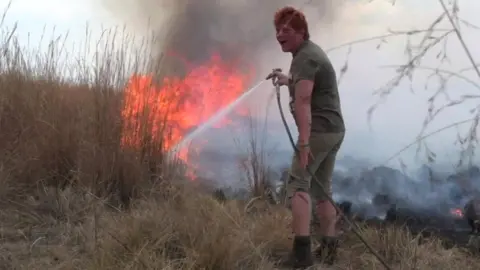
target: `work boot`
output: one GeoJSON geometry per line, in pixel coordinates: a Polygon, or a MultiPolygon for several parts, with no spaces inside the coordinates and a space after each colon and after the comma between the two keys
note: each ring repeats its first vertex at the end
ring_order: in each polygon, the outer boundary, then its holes
{"type": "Polygon", "coordinates": [[[328,265],[332,265],[335,263],[337,256],[337,250],[339,243],[339,242],[338,238],[334,237],[323,237],[321,240],[320,246],[315,250],[315,257],[319,260],[321,260],[324,264],[328,265]]]}
{"type": "Polygon", "coordinates": [[[313,265],[314,263],[311,251],[311,242],[309,236],[297,236],[294,238],[292,252],[287,260],[281,263],[283,267],[290,267],[293,269],[305,269],[313,265]]]}

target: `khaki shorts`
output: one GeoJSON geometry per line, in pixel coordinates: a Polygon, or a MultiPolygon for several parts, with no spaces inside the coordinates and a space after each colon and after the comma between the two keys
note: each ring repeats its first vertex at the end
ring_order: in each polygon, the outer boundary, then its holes
{"type": "MultiPolygon", "coordinates": [[[[310,171],[314,173],[317,179],[323,187],[326,193],[330,196],[332,195],[332,176],[336,158],[336,155],[344,139],[344,132],[339,133],[312,133],[310,139],[310,149],[314,159],[310,158],[309,165],[310,171]]],[[[309,193],[312,198],[312,201],[319,201],[327,199],[321,187],[304,169],[300,167],[299,160],[296,155],[293,156],[286,191],[288,200],[293,196],[295,192],[300,190],[309,193]]]]}

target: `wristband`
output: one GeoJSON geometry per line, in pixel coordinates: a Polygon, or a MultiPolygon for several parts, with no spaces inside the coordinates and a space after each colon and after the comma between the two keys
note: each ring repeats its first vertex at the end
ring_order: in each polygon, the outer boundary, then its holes
{"type": "Polygon", "coordinates": [[[297,146],[300,148],[308,148],[309,146],[308,142],[307,144],[301,144],[297,146]]]}

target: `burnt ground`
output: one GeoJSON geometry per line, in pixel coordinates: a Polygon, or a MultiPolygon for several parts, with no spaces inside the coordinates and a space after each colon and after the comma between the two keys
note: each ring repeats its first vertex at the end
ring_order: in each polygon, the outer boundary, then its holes
{"type": "MultiPolygon", "coordinates": [[[[380,228],[391,225],[400,226],[409,231],[414,235],[420,237],[420,241],[423,239],[433,237],[439,238],[445,248],[459,247],[463,247],[475,252],[480,252],[479,245],[472,245],[472,239],[480,239],[480,235],[475,235],[471,233],[471,229],[466,219],[462,217],[458,217],[448,214],[443,215],[436,213],[429,214],[423,211],[417,211],[405,208],[398,208],[392,205],[388,210],[384,218],[364,218],[348,209],[346,209],[347,215],[358,223],[364,224],[368,226],[380,228]]],[[[348,203],[344,203],[339,205],[343,210],[348,203]]]]}
{"type": "Polygon", "coordinates": [[[430,237],[434,236],[442,239],[446,247],[460,246],[467,247],[471,236],[469,227],[466,219],[449,216],[431,215],[419,214],[407,209],[390,209],[385,218],[384,223],[389,224],[394,224],[403,226],[417,236],[419,234],[423,237],[430,237]]]}

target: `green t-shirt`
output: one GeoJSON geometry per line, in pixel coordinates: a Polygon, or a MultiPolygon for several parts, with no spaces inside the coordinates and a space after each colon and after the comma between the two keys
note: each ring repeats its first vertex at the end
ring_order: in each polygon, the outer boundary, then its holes
{"type": "Polygon", "coordinates": [[[305,41],[293,55],[290,70],[289,79],[290,109],[294,118],[295,118],[294,104],[295,98],[294,92],[296,83],[301,80],[307,80],[314,81],[314,86],[312,94],[311,107],[312,123],[311,132],[321,132],[325,133],[344,132],[345,128],[344,122],[341,110],[340,100],[338,91],[336,73],[329,59],[324,51],[317,45],[310,41],[305,41]]]}

